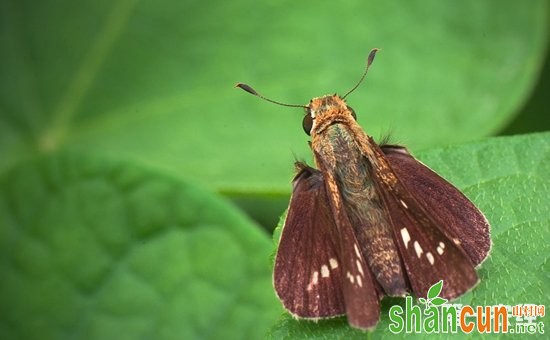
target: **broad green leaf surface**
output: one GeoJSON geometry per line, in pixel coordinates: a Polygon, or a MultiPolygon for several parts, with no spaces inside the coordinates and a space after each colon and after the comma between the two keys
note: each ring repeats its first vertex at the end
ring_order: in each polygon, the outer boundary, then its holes
{"type": "MultiPolygon", "coordinates": [[[[481,281],[477,287],[452,303],[475,305],[511,305],[531,303],[550,305],[550,275],[549,260],[550,218],[548,208],[550,204],[550,132],[522,136],[497,138],[441,149],[432,150],[420,155],[420,159],[463,190],[485,214],[491,224],[492,250],[488,259],[483,263],[478,271],[481,281]]],[[[351,338],[364,339],[367,334],[351,329],[344,318],[318,322],[296,321],[286,314],[271,330],[270,336],[275,339],[308,339],[351,338]]],[[[404,306],[404,299],[394,298],[384,298],[382,305],[382,317],[376,329],[368,335],[374,338],[388,338],[393,335],[388,329],[389,324],[388,311],[393,304],[404,306]]],[[[432,338],[426,334],[415,335],[419,338],[432,338]]],[[[465,338],[466,334],[457,334],[465,338]]]]}
{"type": "Polygon", "coordinates": [[[75,155],[62,155],[26,163],[0,176],[0,339],[237,339],[258,339],[281,313],[272,289],[269,261],[271,243],[268,237],[239,213],[217,197],[178,180],[123,163],[116,164],[75,155]]]}
{"type": "Polygon", "coordinates": [[[509,121],[533,86],[545,55],[548,33],[548,1],[412,1],[405,2],[356,0],[321,5],[316,1],[275,2],[225,1],[194,2],[184,1],[53,1],[5,0],[0,5],[0,171],[4,171],[37,154],[64,149],[129,160],[189,178],[224,192],[288,192],[294,154],[299,158],[310,157],[305,138],[301,129],[301,111],[273,106],[232,88],[235,82],[247,82],[266,95],[289,103],[306,103],[311,97],[348,90],[360,76],[370,48],[382,48],[365,83],[348,98],[365,130],[376,137],[390,129],[399,140],[414,149],[474,139],[494,133],[509,121]]]}

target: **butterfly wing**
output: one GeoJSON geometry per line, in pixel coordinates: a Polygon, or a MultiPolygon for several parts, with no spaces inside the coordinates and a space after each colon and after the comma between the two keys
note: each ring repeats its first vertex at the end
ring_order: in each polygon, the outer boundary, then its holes
{"type": "Polygon", "coordinates": [[[491,247],[488,221],[475,205],[461,192],[451,184],[409,154],[405,147],[385,145],[381,147],[392,168],[401,181],[410,191],[414,191],[414,196],[424,208],[430,212],[433,218],[439,222],[438,226],[447,230],[461,241],[461,246],[475,265],[479,265],[487,256],[491,247]]]}
{"type": "MultiPolygon", "coordinates": [[[[444,283],[441,297],[452,299],[461,295],[477,284],[478,279],[473,262],[463,248],[459,236],[446,226],[447,221],[441,218],[441,212],[437,211],[440,205],[432,206],[427,205],[423,198],[424,192],[418,192],[408,179],[417,173],[408,174],[406,178],[401,178],[402,173],[411,169],[402,167],[394,159],[402,156],[385,148],[391,156],[378,155],[379,165],[374,173],[376,177],[375,184],[388,212],[388,217],[391,222],[395,243],[398,248],[412,291],[419,297],[425,297],[430,287],[442,279],[444,283]],[[383,156],[386,162],[380,162],[383,156]]],[[[375,152],[383,153],[377,146],[373,145],[375,152]]],[[[433,173],[439,179],[441,178],[433,173]]]]}
{"type": "Polygon", "coordinates": [[[426,297],[429,288],[440,280],[444,281],[441,297],[452,299],[458,297],[477,284],[478,278],[473,264],[460,245],[454,242],[457,238],[441,232],[431,216],[408,192],[404,192],[398,189],[398,192],[385,190],[382,191],[383,199],[388,209],[395,240],[407,274],[408,280],[413,291],[417,297],[426,297]]]}
{"type": "Polygon", "coordinates": [[[322,174],[317,170],[300,163],[296,164],[299,171],[293,182],[294,189],[283,228],[275,262],[274,275],[274,285],[278,296],[287,310],[296,317],[307,318],[315,318],[330,317],[345,314],[345,306],[342,291],[342,276],[338,253],[338,243],[335,234],[336,230],[328,203],[322,174]]]}
{"type": "Polygon", "coordinates": [[[365,329],[374,327],[379,319],[379,294],[370,270],[358,247],[358,243],[348,218],[343,209],[333,213],[334,198],[327,195],[329,183],[318,170],[299,164],[299,172],[294,181],[294,189],[281,237],[276,259],[274,273],[274,284],[276,292],[286,309],[296,317],[316,319],[346,314],[351,325],[365,329]]]}

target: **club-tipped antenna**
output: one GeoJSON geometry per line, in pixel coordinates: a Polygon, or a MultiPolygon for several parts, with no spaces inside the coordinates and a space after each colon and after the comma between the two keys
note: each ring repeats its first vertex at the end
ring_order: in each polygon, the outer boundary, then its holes
{"type": "Polygon", "coordinates": [[[263,96],[263,95],[259,94],[258,92],[248,85],[241,83],[239,83],[234,86],[240,88],[245,91],[266,101],[279,105],[289,107],[295,107],[306,108],[306,106],[304,105],[292,104],[288,104],[276,101],[263,96]]]}
{"type": "Polygon", "coordinates": [[[367,63],[365,70],[360,79],[355,85],[352,89],[350,89],[343,97],[342,95],[342,99],[344,99],[358,87],[363,81],[366,76],[369,69],[374,59],[376,54],[379,50],[378,48],[373,48],[370,52],[368,56],[367,63]]]}

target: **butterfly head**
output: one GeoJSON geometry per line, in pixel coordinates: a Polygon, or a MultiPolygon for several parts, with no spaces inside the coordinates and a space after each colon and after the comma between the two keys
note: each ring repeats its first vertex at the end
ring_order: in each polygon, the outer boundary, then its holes
{"type": "Polygon", "coordinates": [[[356,121],[356,115],[353,109],[347,105],[344,99],[336,94],[332,95],[328,95],[311,99],[309,103],[305,108],[306,113],[303,119],[303,127],[306,134],[311,135],[311,132],[318,126],[329,118],[334,122],[338,121],[337,117],[352,117],[356,121]]]}

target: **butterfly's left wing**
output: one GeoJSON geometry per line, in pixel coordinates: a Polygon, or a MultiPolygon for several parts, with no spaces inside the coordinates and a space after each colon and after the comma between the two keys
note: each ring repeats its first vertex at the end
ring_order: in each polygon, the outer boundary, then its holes
{"type": "Polygon", "coordinates": [[[339,247],[336,227],[333,220],[326,193],[322,173],[302,163],[297,163],[298,174],[293,181],[293,191],[277,252],[274,270],[274,286],[277,294],[286,309],[296,317],[315,319],[326,317],[332,317],[345,314],[345,306],[342,291],[342,268],[338,254],[339,247]]]}
{"type": "Polygon", "coordinates": [[[334,210],[338,204],[342,204],[339,192],[331,177],[325,178],[320,171],[298,163],[299,172],[294,181],[294,188],[289,208],[282,232],[275,263],[274,276],[274,285],[278,296],[287,310],[296,317],[314,319],[330,317],[346,314],[349,323],[355,327],[366,329],[376,326],[380,315],[379,292],[369,267],[363,256],[349,220],[344,209],[334,210]]]}

